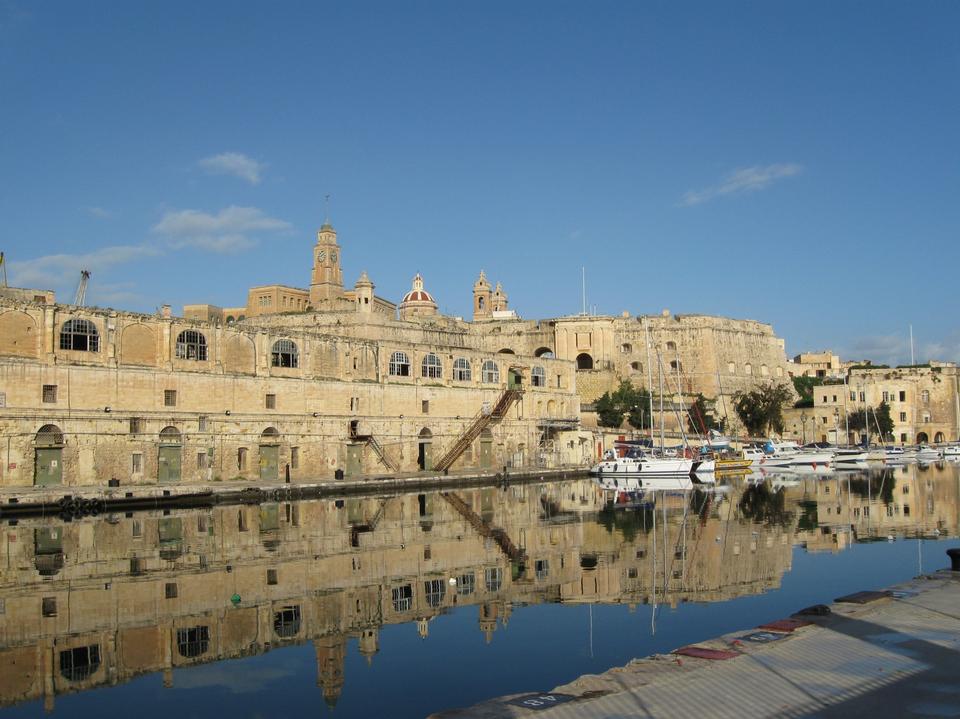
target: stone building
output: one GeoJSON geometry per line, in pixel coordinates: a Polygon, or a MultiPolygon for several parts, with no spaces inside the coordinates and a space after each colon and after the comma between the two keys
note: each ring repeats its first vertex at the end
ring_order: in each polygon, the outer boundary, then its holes
{"type": "MultiPolygon", "coordinates": [[[[891,368],[881,367],[852,368],[845,384],[828,384],[814,388],[814,407],[808,411],[813,430],[807,437],[843,444],[847,443],[846,421],[849,414],[876,409],[882,401],[888,404],[894,425],[893,436],[884,439],[901,444],[943,443],[957,440],[960,433],[960,376],[957,365],[951,362],[932,362],[927,365],[891,368]]],[[[849,440],[857,444],[863,437],[852,431],[849,440]]],[[[868,413],[873,428],[873,415],[868,413]]],[[[875,426],[871,432],[876,435],[875,426]]]]}

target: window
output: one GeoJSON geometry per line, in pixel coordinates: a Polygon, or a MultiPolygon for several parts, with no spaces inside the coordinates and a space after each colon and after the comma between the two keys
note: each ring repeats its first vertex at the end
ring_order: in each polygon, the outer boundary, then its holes
{"type": "Polygon", "coordinates": [[[429,400],[422,400],[421,404],[421,408],[422,414],[429,414],[429,400]]]}
{"type": "Polygon", "coordinates": [[[42,617],[57,617],[57,604],[56,597],[42,597],[42,617]]]}
{"type": "Polygon", "coordinates": [[[631,370],[635,372],[642,372],[643,368],[642,363],[635,361],[630,364],[631,370]]]}
{"type": "Polygon", "coordinates": [[[132,537],[138,538],[143,536],[143,529],[142,520],[136,519],[132,521],[131,528],[132,537]]]}
{"type": "Polygon", "coordinates": [[[483,383],[489,383],[494,384],[499,383],[500,379],[498,365],[492,360],[488,360],[483,363],[482,368],[481,377],[483,383]]]}
{"type": "Polygon", "coordinates": [[[865,393],[864,391],[860,391],[859,394],[859,401],[861,402],[865,402],[865,393]]]}
{"type": "Polygon", "coordinates": [[[682,366],[680,362],[676,360],[670,360],[670,367],[672,371],[682,371],[682,366]]]}
{"type": "Polygon", "coordinates": [[[278,585],[278,575],[276,569],[267,569],[266,580],[268,585],[278,585]]]}
{"type": "Polygon", "coordinates": [[[906,392],[904,391],[900,391],[899,394],[899,401],[901,402],[905,402],[906,400],[906,392]]]}
{"type": "Polygon", "coordinates": [[[97,329],[93,322],[86,320],[68,320],[61,328],[59,345],[61,350],[99,352],[99,337],[97,329]]]}
{"type": "Polygon", "coordinates": [[[535,387],[546,387],[546,377],[544,368],[540,366],[534,366],[531,371],[531,385],[535,387]]]}
{"type": "Polygon", "coordinates": [[[903,516],[910,516],[910,509],[909,505],[903,505],[903,516]]]}
{"type": "Polygon", "coordinates": [[[546,579],[549,575],[549,560],[536,560],[535,564],[535,568],[536,578],[540,580],[546,579]]]}
{"type": "Polygon", "coordinates": [[[900,441],[902,444],[906,443],[907,439],[907,434],[905,433],[901,433],[900,436],[900,441]]]}
{"type": "Polygon", "coordinates": [[[931,413],[926,411],[922,413],[922,422],[925,423],[929,423],[932,421],[931,418],[931,413]]]}
{"type": "Polygon", "coordinates": [[[138,474],[142,473],[143,469],[142,454],[140,453],[133,453],[131,456],[131,472],[134,474],[138,474]]]}
{"type": "Polygon", "coordinates": [[[269,393],[265,395],[265,409],[276,409],[276,394],[269,393]]]}
{"type": "Polygon", "coordinates": [[[285,638],[296,636],[300,632],[301,624],[301,613],[299,605],[284,606],[281,610],[274,613],[274,631],[278,637],[285,638]]]}
{"type": "Polygon", "coordinates": [[[407,611],[411,609],[412,605],[412,586],[408,584],[400,587],[392,588],[392,602],[394,610],[398,612],[407,611]]]}
{"type": "Polygon", "coordinates": [[[393,376],[410,376],[410,363],[407,354],[399,351],[392,353],[389,365],[389,374],[393,376]]]}
{"type": "Polygon", "coordinates": [[[453,368],[453,379],[456,381],[471,381],[472,377],[470,364],[468,360],[464,358],[458,358],[454,361],[453,368]]]}
{"type": "Polygon", "coordinates": [[[238,448],[237,457],[237,468],[239,471],[243,471],[247,469],[247,448],[243,447],[238,448]]]}
{"type": "Polygon", "coordinates": [[[209,645],[209,629],[206,625],[197,627],[187,628],[177,630],[177,641],[178,651],[180,655],[186,658],[191,658],[200,656],[207,652],[209,645]]]}
{"type": "Polygon", "coordinates": [[[921,393],[921,402],[924,404],[929,404],[930,400],[930,392],[927,390],[923,390],[921,393]]]}
{"type": "Polygon", "coordinates": [[[502,569],[498,567],[486,569],[484,577],[487,591],[492,592],[496,592],[501,589],[503,576],[502,569]]]}
{"type": "Polygon", "coordinates": [[[207,451],[202,451],[197,454],[197,470],[203,470],[207,469],[207,451]]]}
{"type": "Polygon", "coordinates": [[[728,362],[728,374],[735,374],[735,363],[733,362],[728,362]]]}
{"type": "Polygon", "coordinates": [[[291,462],[290,460],[291,469],[297,469],[299,466],[299,447],[293,446],[295,447],[291,447],[291,462]]]}
{"type": "Polygon", "coordinates": [[[82,681],[89,678],[99,669],[101,661],[100,656],[100,646],[98,644],[89,646],[77,647],[61,651],[59,655],[60,662],[60,674],[69,681],[82,681]]]}
{"type": "Polygon", "coordinates": [[[746,363],[744,367],[744,372],[747,376],[752,375],[752,366],[750,363],[746,363]]]}
{"type": "Polygon", "coordinates": [[[669,351],[675,351],[676,349],[676,343],[672,341],[668,341],[666,344],[666,350],[669,351]]]}
{"type": "Polygon", "coordinates": [[[57,399],[57,385],[42,385],[42,403],[56,403],[57,399]]]}
{"type": "Polygon", "coordinates": [[[207,432],[207,417],[201,415],[198,419],[198,432],[207,432]]]}
{"type": "Polygon", "coordinates": [[[176,342],[175,355],[177,359],[203,361],[207,361],[207,345],[205,337],[202,333],[192,330],[188,330],[180,333],[176,342]]]}
{"type": "Polygon", "coordinates": [[[283,339],[275,342],[272,349],[271,358],[271,366],[275,367],[296,368],[299,366],[299,357],[297,345],[292,341],[288,339],[283,339]]]}
{"type": "Polygon", "coordinates": [[[169,599],[178,598],[178,584],[172,582],[170,583],[165,583],[165,598],[169,599]]]}
{"type": "Polygon", "coordinates": [[[435,608],[441,605],[445,596],[446,582],[442,579],[429,580],[424,582],[425,597],[428,605],[435,608]]]}
{"type": "Polygon", "coordinates": [[[855,391],[850,391],[849,395],[850,395],[849,399],[851,400],[849,401],[856,401],[856,395],[855,391]]]}
{"type": "Polygon", "coordinates": [[[457,578],[457,594],[460,596],[467,596],[472,594],[475,592],[476,584],[476,579],[475,574],[472,573],[461,575],[457,578]]]}
{"type": "Polygon", "coordinates": [[[902,422],[906,422],[907,420],[907,413],[905,412],[900,412],[899,414],[901,423],[902,422]]]}
{"type": "Polygon", "coordinates": [[[421,376],[427,378],[442,378],[442,363],[439,357],[432,353],[430,353],[423,357],[421,368],[421,376]]]}
{"type": "Polygon", "coordinates": [[[623,343],[621,346],[621,353],[627,354],[632,352],[632,345],[628,343],[623,343]]]}
{"type": "Polygon", "coordinates": [[[765,377],[769,375],[769,370],[767,366],[768,365],[762,364],[760,368],[760,370],[761,376],[765,377]]]}
{"type": "Polygon", "coordinates": [[[882,401],[887,402],[889,401],[889,392],[885,391],[883,392],[882,393],[882,401]]]}
{"type": "Polygon", "coordinates": [[[837,403],[837,395],[832,395],[832,401],[833,403],[837,403]]]}

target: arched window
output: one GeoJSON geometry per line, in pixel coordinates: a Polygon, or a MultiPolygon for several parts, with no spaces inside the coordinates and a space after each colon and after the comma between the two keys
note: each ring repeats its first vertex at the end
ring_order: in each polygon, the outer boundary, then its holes
{"type": "Polygon", "coordinates": [[[678,371],[682,371],[682,367],[681,363],[677,360],[670,360],[670,366],[671,370],[675,372],[678,371]]]}
{"type": "Polygon", "coordinates": [[[69,681],[82,681],[93,675],[99,667],[101,662],[99,644],[91,645],[64,650],[60,652],[60,674],[69,681]]]}
{"type": "Polygon", "coordinates": [[[751,363],[746,363],[744,367],[744,372],[747,376],[752,375],[752,367],[751,363]]]}
{"type": "Polygon", "coordinates": [[[202,333],[194,330],[187,330],[180,333],[176,341],[175,355],[177,359],[203,361],[207,361],[207,345],[205,337],[202,333]]]}
{"type": "Polygon", "coordinates": [[[783,368],[777,365],[775,373],[778,378],[782,378],[783,376],[783,368]]]}
{"type": "Polygon", "coordinates": [[[535,387],[546,387],[546,374],[544,368],[540,366],[534,366],[531,371],[531,385],[535,387]]]}
{"type": "Polygon", "coordinates": [[[75,319],[64,323],[61,329],[59,345],[61,350],[99,352],[99,335],[95,324],[89,320],[75,319]]]}
{"type": "Polygon", "coordinates": [[[923,390],[921,393],[921,402],[924,404],[929,404],[930,398],[930,392],[927,390],[923,390]]]}
{"type": "Polygon", "coordinates": [[[621,353],[627,354],[632,352],[633,350],[632,345],[629,343],[623,343],[621,346],[621,353]]]}
{"type": "Polygon", "coordinates": [[[181,435],[178,429],[172,426],[167,426],[160,431],[159,436],[161,444],[179,444],[181,441],[181,435]]]}
{"type": "Polygon", "coordinates": [[[228,315],[225,320],[227,324],[231,324],[235,322],[236,321],[234,316],[232,315],[228,315]]]}
{"type": "Polygon", "coordinates": [[[482,366],[482,383],[491,383],[495,384],[500,382],[500,376],[499,369],[496,363],[491,360],[486,360],[482,366]]]}
{"type": "Polygon", "coordinates": [[[207,652],[209,647],[209,628],[206,626],[197,626],[195,627],[178,629],[176,634],[178,651],[181,656],[187,658],[199,657],[207,652]]]}
{"type": "Polygon", "coordinates": [[[508,348],[503,348],[498,351],[498,354],[507,354],[514,355],[515,353],[512,349],[508,348]]]}
{"type": "Polygon", "coordinates": [[[469,361],[465,358],[458,358],[454,361],[453,368],[453,379],[456,381],[470,381],[472,377],[471,367],[469,361]]]}
{"type": "Polygon", "coordinates": [[[389,366],[389,374],[393,376],[410,376],[410,364],[408,356],[404,352],[399,351],[392,353],[389,366]]]}
{"type": "Polygon", "coordinates": [[[642,363],[638,362],[634,361],[636,362],[632,362],[630,366],[632,371],[637,372],[642,372],[643,370],[642,363]]]}
{"type": "Polygon", "coordinates": [[[769,370],[767,366],[768,365],[762,364],[760,368],[760,374],[765,377],[769,375],[769,370]]]}
{"type": "Polygon", "coordinates": [[[439,357],[433,353],[429,353],[423,357],[421,368],[421,376],[427,378],[442,378],[442,363],[439,357]]]}
{"type": "Polygon", "coordinates": [[[736,369],[735,367],[735,363],[733,362],[728,362],[728,374],[735,374],[736,369]]]}
{"type": "Polygon", "coordinates": [[[299,354],[297,346],[292,340],[286,339],[282,339],[274,342],[271,355],[271,366],[276,367],[298,368],[299,364],[299,354]]]}
{"type": "Polygon", "coordinates": [[[672,341],[668,341],[666,344],[666,350],[669,351],[676,351],[676,343],[672,341]]]}
{"type": "Polygon", "coordinates": [[[593,359],[590,354],[585,353],[579,354],[576,359],[577,365],[577,370],[588,370],[593,369],[594,365],[593,359]]]}
{"type": "Polygon", "coordinates": [[[555,358],[555,353],[550,348],[546,347],[540,347],[535,351],[534,356],[540,358],[555,358]]]}
{"type": "Polygon", "coordinates": [[[58,426],[50,424],[41,427],[37,433],[35,439],[36,445],[48,447],[55,446],[59,446],[64,444],[64,435],[58,426]]]}

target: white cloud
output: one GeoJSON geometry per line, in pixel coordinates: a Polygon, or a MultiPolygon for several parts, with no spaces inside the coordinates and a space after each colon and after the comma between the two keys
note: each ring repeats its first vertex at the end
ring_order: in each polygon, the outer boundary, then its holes
{"type": "Polygon", "coordinates": [[[9,261],[9,267],[11,274],[10,281],[13,286],[41,289],[52,289],[62,295],[64,291],[76,288],[81,270],[89,270],[94,277],[114,266],[159,255],[161,251],[156,248],[144,245],[128,246],[105,247],[85,254],[55,254],[22,261],[9,261]]]}
{"type": "Polygon", "coordinates": [[[101,207],[95,206],[86,207],[88,214],[97,219],[114,219],[114,213],[101,207]]]}
{"type": "MultiPolygon", "coordinates": [[[[911,360],[909,333],[897,334],[865,336],[853,339],[849,348],[840,348],[840,355],[845,360],[869,360],[876,364],[884,364],[892,366],[909,364],[911,360]]],[[[931,360],[960,362],[960,331],[955,331],[938,340],[926,341],[915,341],[914,358],[915,363],[924,363],[931,360]]]]}
{"type": "Polygon", "coordinates": [[[241,153],[231,152],[227,152],[204,158],[199,161],[198,165],[209,174],[220,175],[232,175],[255,185],[260,182],[260,174],[263,169],[264,165],[241,153]]]}
{"type": "Polygon", "coordinates": [[[156,233],[165,235],[173,248],[194,247],[220,253],[235,252],[248,249],[256,244],[256,240],[248,236],[251,232],[277,232],[292,229],[290,223],[265,215],[259,208],[229,206],[215,215],[195,210],[168,211],[152,229],[156,233]]]}
{"type": "Polygon", "coordinates": [[[803,169],[800,164],[774,164],[766,166],[755,166],[737,169],[723,178],[719,184],[700,190],[692,190],[685,193],[678,206],[685,207],[696,205],[725,195],[755,191],[764,189],[777,180],[799,174],[803,169]]]}

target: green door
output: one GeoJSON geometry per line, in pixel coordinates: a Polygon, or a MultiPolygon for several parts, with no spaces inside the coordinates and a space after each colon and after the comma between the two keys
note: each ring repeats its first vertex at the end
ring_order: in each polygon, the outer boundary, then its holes
{"type": "Polygon", "coordinates": [[[346,450],[346,464],[345,473],[348,477],[362,474],[362,457],[363,445],[347,445],[346,450]]]}
{"type": "Polygon", "coordinates": [[[490,468],[493,463],[493,444],[492,440],[481,440],[480,445],[480,468],[490,468]]]}
{"type": "Polygon", "coordinates": [[[277,481],[279,477],[279,447],[275,445],[262,445],[259,447],[260,467],[260,479],[264,481],[277,481]]]}
{"type": "Polygon", "coordinates": [[[279,505],[274,503],[260,505],[259,511],[260,527],[261,532],[273,531],[279,529],[279,505]]]}
{"type": "Polygon", "coordinates": [[[181,448],[178,444],[177,446],[160,446],[158,456],[158,481],[161,483],[171,483],[180,481],[181,477],[181,448]]]}
{"type": "Polygon", "coordinates": [[[37,448],[35,451],[35,485],[40,486],[58,485],[62,483],[62,448],[58,447],[54,448],[37,448]]]}
{"type": "Polygon", "coordinates": [[[432,449],[432,443],[428,441],[421,441],[418,446],[418,465],[420,470],[425,471],[429,471],[433,469],[432,449]]]}

